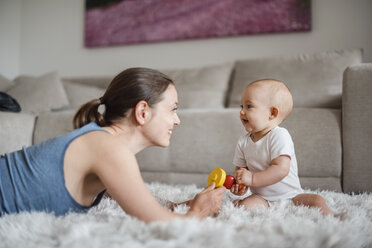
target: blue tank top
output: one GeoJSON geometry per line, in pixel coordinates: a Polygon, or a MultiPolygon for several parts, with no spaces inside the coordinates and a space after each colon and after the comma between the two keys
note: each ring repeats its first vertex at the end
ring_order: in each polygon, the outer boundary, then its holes
{"type": "Polygon", "coordinates": [[[0,216],[5,214],[18,213],[24,211],[37,211],[52,212],[57,216],[65,214],[70,211],[75,212],[85,212],[100,202],[105,191],[99,193],[91,206],[82,206],[74,200],[66,188],[65,183],[63,165],[66,150],[71,142],[82,135],[94,131],[106,131],[95,123],[93,122],[71,132],[29,147],[23,147],[21,150],[0,156],[0,216]]]}

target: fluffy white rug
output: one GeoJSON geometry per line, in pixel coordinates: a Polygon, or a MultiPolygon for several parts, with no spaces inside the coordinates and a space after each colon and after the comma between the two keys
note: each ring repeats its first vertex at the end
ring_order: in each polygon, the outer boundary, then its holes
{"type": "MultiPolygon", "coordinates": [[[[320,194],[324,197],[333,211],[339,214],[338,218],[330,217],[323,217],[318,210],[294,206],[290,203],[281,203],[275,204],[269,209],[262,208],[250,211],[234,208],[231,202],[234,197],[228,192],[225,197],[220,215],[216,218],[208,218],[201,221],[196,219],[174,220],[168,223],[153,223],[148,225],[125,214],[120,208],[115,201],[106,198],[96,207],[90,210],[88,214],[70,214],[57,218],[50,214],[38,213],[25,213],[0,217],[0,247],[138,247],[225,247],[247,247],[251,248],[258,247],[372,247],[372,194],[348,195],[340,193],[321,191],[306,191],[320,194]]],[[[153,183],[147,185],[161,203],[165,206],[163,198],[179,202],[189,199],[202,189],[192,185],[182,185],[172,186],[163,184],[153,183]]],[[[187,211],[187,206],[179,206],[175,211],[183,213],[187,211]]]]}

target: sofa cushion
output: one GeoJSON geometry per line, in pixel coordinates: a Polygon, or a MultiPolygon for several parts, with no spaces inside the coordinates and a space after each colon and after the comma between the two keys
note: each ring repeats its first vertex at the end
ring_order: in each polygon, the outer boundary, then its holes
{"type": "Polygon", "coordinates": [[[44,113],[40,114],[37,118],[35,126],[34,137],[33,142],[34,144],[39,143],[46,140],[71,131],[73,130],[73,123],[72,121],[75,114],[75,110],[67,110],[63,111],[44,113]]]}
{"type": "Polygon", "coordinates": [[[175,128],[172,137],[171,143],[169,147],[170,151],[170,163],[172,172],[201,173],[208,173],[215,168],[219,167],[224,169],[231,174],[234,170],[232,161],[238,137],[245,131],[239,119],[239,109],[230,109],[211,109],[199,110],[191,109],[178,112],[181,121],[181,125],[175,128]]]}
{"type": "Polygon", "coordinates": [[[3,92],[8,90],[9,89],[13,86],[14,86],[14,82],[13,82],[5,77],[1,75],[0,76],[0,91],[4,91],[3,92]]]}
{"type": "Polygon", "coordinates": [[[35,116],[31,114],[23,113],[16,113],[0,112],[0,140],[1,138],[0,147],[0,154],[8,153],[14,151],[19,150],[24,146],[28,146],[32,145],[32,140],[35,120],[35,116]]]}
{"type": "MultiPolygon", "coordinates": [[[[232,161],[237,141],[240,135],[245,131],[240,121],[238,108],[230,108],[228,109],[192,109],[180,110],[178,113],[181,120],[181,125],[175,128],[171,140],[170,146],[162,151],[162,154],[158,154],[158,150],[145,150],[141,152],[141,158],[139,162],[142,172],[146,172],[147,179],[154,180],[156,172],[162,172],[186,175],[201,174],[207,175],[216,167],[222,168],[228,173],[233,173],[234,169],[232,161]],[[151,173],[155,173],[152,178],[151,173]]],[[[281,126],[286,127],[293,138],[298,163],[299,177],[310,179],[305,182],[318,181],[323,182],[319,187],[323,188],[329,182],[333,182],[331,187],[340,191],[341,187],[340,181],[342,165],[341,134],[341,111],[334,109],[322,109],[296,108],[281,126]],[[338,179],[339,184],[335,183],[338,179]]],[[[182,178],[178,182],[186,182],[190,179],[182,178]]],[[[162,179],[170,178],[163,175],[162,179]]],[[[178,183],[172,179],[171,183],[178,183]]],[[[309,183],[303,185],[308,187],[309,183]]]]}
{"type": "Polygon", "coordinates": [[[256,80],[266,78],[272,78],[283,81],[290,89],[293,95],[294,101],[294,106],[299,107],[341,108],[342,80],[343,72],[348,66],[362,62],[362,49],[355,49],[353,50],[343,50],[303,55],[292,57],[260,58],[255,59],[243,60],[236,62],[234,79],[231,86],[231,95],[229,99],[228,107],[239,107],[241,99],[241,93],[247,84],[256,80]]]}
{"type": "Polygon", "coordinates": [[[372,158],[371,154],[372,142],[372,96],[372,62],[359,65],[351,66],[344,72],[343,91],[344,89],[343,100],[343,147],[344,151],[343,156],[343,189],[345,193],[372,192],[372,158]]]}
{"type": "Polygon", "coordinates": [[[112,76],[102,76],[98,77],[85,77],[67,78],[63,78],[62,80],[63,84],[64,82],[68,82],[77,83],[82,85],[93,86],[104,89],[106,89],[109,85],[113,78],[112,76]]]}
{"type": "Polygon", "coordinates": [[[100,97],[105,93],[105,89],[99,87],[83,84],[65,81],[64,80],[63,84],[65,88],[68,99],[70,104],[69,103],[69,108],[77,109],[79,107],[83,104],[93,99],[96,99],[100,97]]]}
{"type": "MultiPolygon", "coordinates": [[[[224,108],[226,102],[226,98],[228,87],[233,65],[231,62],[226,64],[210,66],[200,68],[180,69],[158,69],[163,73],[169,76],[175,83],[177,90],[179,103],[181,108],[224,108]]],[[[77,83],[84,85],[95,86],[104,89],[106,89],[113,77],[97,77],[91,78],[87,77],[85,78],[67,78],[62,81],[77,83]]]]}
{"type": "Polygon", "coordinates": [[[20,76],[15,79],[16,85],[6,92],[16,99],[20,104],[23,112],[28,112],[36,114],[52,110],[59,109],[68,105],[69,104],[67,96],[64,88],[56,72],[52,72],[39,77],[25,76],[20,76]]]}
{"type": "Polygon", "coordinates": [[[337,109],[307,108],[295,108],[289,116],[280,126],[287,128],[293,139],[298,165],[298,171],[300,176],[307,177],[341,177],[342,163],[341,119],[341,110],[337,109]]]}
{"type": "MultiPolygon", "coordinates": [[[[208,173],[213,169],[217,167],[223,168],[229,172],[233,172],[232,163],[232,154],[235,149],[235,144],[239,136],[243,131],[239,118],[238,109],[181,109],[178,114],[181,121],[181,125],[174,128],[169,148],[161,148],[151,147],[140,152],[137,156],[141,171],[150,174],[153,172],[164,172],[169,173],[174,172],[187,173],[208,173]]],[[[187,181],[186,178],[183,182],[187,181]]]]}
{"type": "Polygon", "coordinates": [[[205,67],[194,69],[185,69],[159,70],[174,80],[177,89],[180,107],[183,108],[224,108],[225,104],[229,81],[233,64],[225,64],[205,67]]]}
{"type": "Polygon", "coordinates": [[[153,147],[149,147],[136,154],[136,156],[141,171],[154,172],[163,172],[167,173],[171,170],[170,163],[170,159],[169,148],[153,147]]]}
{"type": "Polygon", "coordinates": [[[320,190],[334,191],[338,192],[342,192],[341,178],[337,177],[300,177],[300,179],[301,185],[303,189],[320,190]]]}

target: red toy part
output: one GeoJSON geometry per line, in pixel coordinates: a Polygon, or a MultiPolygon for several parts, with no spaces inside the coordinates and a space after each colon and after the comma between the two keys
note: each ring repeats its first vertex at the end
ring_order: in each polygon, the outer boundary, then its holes
{"type": "MultiPolygon", "coordinates": [[[[215,182],[216,188],[221,187],[222,185],[228,189],[232,189],[231,188],[236,182],[235,178],[231,175],[226,175],[226,172],[221,168],[216,168],[209,174],[208,179],[208,186],[211,185],[212,182],[215,182]]],[[[241,190],[244,186],[245,185],[239,184],[239,190],[241,190]]]]}
{"type": "Polygon", "coordinates": [[[228,189],[230,189],[235,182],[235,180],[233,176],[229,175],[227,175],[225,181],[223,185],[228,189]]]}

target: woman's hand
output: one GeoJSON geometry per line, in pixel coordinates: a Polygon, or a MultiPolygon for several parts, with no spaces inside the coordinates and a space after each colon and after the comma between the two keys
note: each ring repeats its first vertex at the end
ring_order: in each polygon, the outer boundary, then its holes
{"type": "Polygon", "coordinates": [[[222,202],[222,199],[226,190],[225,186],[218,187],[220,188],[215,188],[215,182],[212,182],[212,184],[206,188],[198,194],[197,194],[193,200],[189,201],[188,205],[190,206],[190,211],[186,214],[189,216],[196,216],[199,218],[204,218],[208,216],[217,216],[220,210],[222,202]]]}

